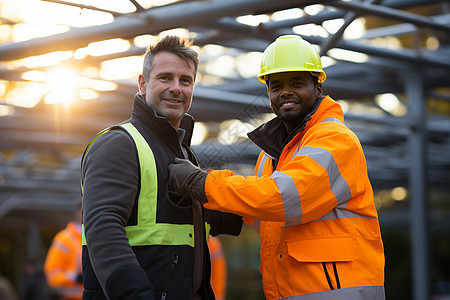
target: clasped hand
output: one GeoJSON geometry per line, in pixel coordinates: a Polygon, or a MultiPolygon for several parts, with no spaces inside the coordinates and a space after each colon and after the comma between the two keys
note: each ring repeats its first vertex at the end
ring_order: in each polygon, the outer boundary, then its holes
{"type": "Polygon", "coordinates": [[[169,165],[168,170],[169,168],[168,191],[180,195],[189,195],[193,199],[199,201],[204,204],[207,200],[204,190],[205,183],[208,173],[193,165],[190,161],[185,159],[175,158],[173,163],[169,165]]]}

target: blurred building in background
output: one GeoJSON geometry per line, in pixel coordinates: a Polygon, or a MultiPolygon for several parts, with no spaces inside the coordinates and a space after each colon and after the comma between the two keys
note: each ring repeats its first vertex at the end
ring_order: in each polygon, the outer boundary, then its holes
{"type": "MultiPolygon", "coordinates": [[[[137,91],[135,83],[146,47],[161,35],[176,34],[192,38],[200,56],[199,75],[190,112],[197,121],[193,146],[203,168],[227,168],[244,175],[251,175],[259,150],[245,139],[247,133],[271,116],[265,86],[256,79],[262,51],[281,34],[297,34],[317,46],[328,77],[324,85],[324,94],[329,94],[341,104],[345,112],[347,125],[358,135],[364,147],[379,212],[386,254],[386,291],[388,299],[441,299],[450,297],[450,110],[450,3],[445,0],[323,1],[301,0],[185,0],[113,0],[0,0],[0,261],[2,274],[10,280],[18,292],[22,291],[29,261],[40,267],[54,235],[70,220],[73,210],[71,200],[79,196],[80,157],[90,138],[99,130],[128,118],[131,112],[129,101],[137,91]]],[[[259,236],[246,227],[240,237],[221,238],[227,260],[228,274],[227,299],[251,300],[263,298],[259,271],[259,236]]]]}

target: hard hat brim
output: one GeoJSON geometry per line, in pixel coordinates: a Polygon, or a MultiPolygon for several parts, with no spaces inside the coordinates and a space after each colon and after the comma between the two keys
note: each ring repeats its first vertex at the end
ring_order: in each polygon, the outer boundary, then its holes
{"type": "Polygon", "coordinates": [[[266,84],[266,82],[268,75],[285,72],[304,72],[315,73],[319,73],[318,79],[318,83],[321,83],[325,81],[327,77],[325,72],[323,70],[309,69],[305,69],[301,68],[297,69],[287,68],[280,68],[278,69],[274,69],[263,73],[258,75],[258,80],[263,83],[266,84]]]}

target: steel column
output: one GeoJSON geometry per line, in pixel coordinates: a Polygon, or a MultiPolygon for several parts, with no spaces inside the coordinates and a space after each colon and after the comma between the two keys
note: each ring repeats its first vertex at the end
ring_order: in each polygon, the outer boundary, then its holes
{"type": "Polygon", "coordinates": [[[427,212],[427,187],[426,144],[426,107],[425,88],[419,70],[415,70],[406,76],[405,88],[408,98],[408,115],[411,121],[409,140],[410,166],[409,171],[410,211],[410,225],[411,247],[413,300],[425,300],[430,299],[429,245],[429,238],[427,212]]]}

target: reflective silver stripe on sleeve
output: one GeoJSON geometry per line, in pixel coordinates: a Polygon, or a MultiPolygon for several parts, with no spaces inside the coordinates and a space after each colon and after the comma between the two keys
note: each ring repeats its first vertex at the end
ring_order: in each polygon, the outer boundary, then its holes
{"type": "Polygon", "coordinates": [[[342,121],[336,118],[328,118],[320,122],[337,122],[342,124],[345,125],[342,121]]]}
{"type": "Polygon", "coordinates": [[[260,232],[260,220],[256,220],[252,223],[247,225],[249,226],[258,232],[260,232]]]}
{"type": "Polygon", "coordinates": [[[300,149],[297,155],[303,155],[308,156],[325,168],[328,174],[331,189],[337,200],[338,204],[341,204],[348,200],[352,197],[350,189],[348,185],[345,180],[340,173],[336,162],[333,157],[331,153],[325,150],[320,148],[308,147],[304,147],[300,149]]]}
{"type": "Polygon", "coordinates": [[[268,157],[268,155],[264,153],[264,154],[258,167],[258,170],[256,175],[259,177],[262,177],[263,169],[265,164],[268,157]]]}
{"type": "Polygon", "coordinates": [[[346,206],[346,203],[343,204],[336,207],[331,211],[325,215],[315,221],[332,220],[332,219],[349,218],[356,218],[373,219],[377,219],[374,217],[370,217],[365,215],[359,214],[355,212],[347,210],[343,207],[340,206],[346,206]]]}
{"type": "Polygon", "coordinates": [[[289,226],[301,224],[302,217],[302,213],[300,200],[300,196],[294,181],[291,177],[279,171],[275,171],[270,178],[273,178],[281,194],[284,206],[285,214],[285,226],[289,226]]]}
{"type": "Polygon", "coordinates": [[[384,286],[364,286],[360,287],[354,287],[338,289],[327,291],[307,294],[295,296],[280,298],[280,300],[323,300],[327,299],[340,300],[356,299],[365,300],[385,300],[385,291],[384,286]]]}
{"type": "Polygon", "coordinates": [[[298,144],[298,145],[295,151],[294,150],[293,159],[298,153],[302,142],[301,140],[298,144]]]}

